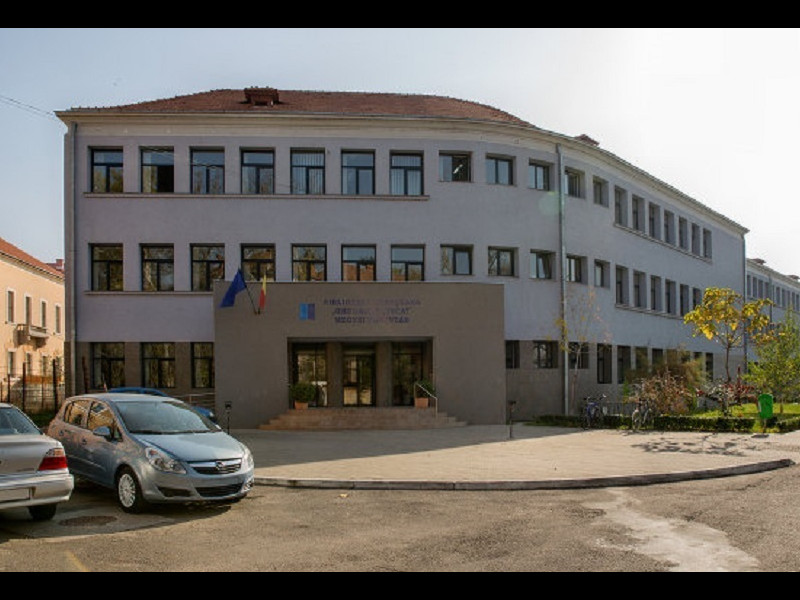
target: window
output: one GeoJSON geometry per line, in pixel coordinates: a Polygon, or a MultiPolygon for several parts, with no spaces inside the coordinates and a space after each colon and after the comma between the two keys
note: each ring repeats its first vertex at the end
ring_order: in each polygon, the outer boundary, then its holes
{"type": "Polygon", "coordinates": [[[520,345],[518,340],[507,340],[505,343],[505,347],[506,369],[518,369],[520,365],[520,345]]]}
{"type": "Polygon", "coordinates": [[[689,293],[689,285],[681,284],[679,288],[680,314],[682,316],[689,312],[690,308],[689,307],[690,300],[689,293]]]}
{"type": "Polygon", "coordinates": [[[531,250],[530,255],[530,277],[534,279],[553,279],[553,271],[555,256],[554,252],[545,251],[531,250]]]}
{"type": "Polygon", "coordinates": [[[627,268],[620,266],[616,266],[616,276],[615,280],[616,288],[616,295],[615,300],[618,305],[628,305],[628,272],[627,268]]]}
{"type": "Polygon", "coordinates": [[[103,426],[108,427],[111,432],[118,437],[119,435],[116,431],[114,415],[110,407],[103,403],[95,401],[91,405],[88,415],[87,422],[87,430],[92,431],[103,426]]]}
{"type": "Polygon", "coordinates": [[[261,281],[264,276],[266,276],[267,281],[275,281],[275,246],[271,244],[263,244],[259,245],[241,245],[241,265],[243,277],[246,281],[261,281]]]}
{"type": "Polygon", "coordinates": [[[490,247],[488,250],[488,274],[495,276],[515,276],[515,264],[514,256],[515,252],[514,249],[490,247]]]}
{"type": "Polygon", "coordinates": [[[646,369],[649,365],[648,356],[648,347],[635,347],[634,351],[635,365],[636,368],[642,370],[646,369]]]}
{"type": "Polygon", "coordinates": [[[263,195],[275,193],[274,151],[269,150],[247,150],[241,152],[241,190],[242,194],[258,194],[263,195]]]}
{"type": "Polygon", "coordinates": [[[142,291],[172,291],[174,287],[174,247],[170,245],[141,245],[142,291]]]}
{"type": "Polygon", "coordinates": [[[570,282],[582,283],[585,281],[584,270],[585,259],[586,258],[572,255],[568,255],[566,261],[566,280],[570,282]]]}
{"type": "Polygon", "coordinates": [[[61,325],[61,305],[55,305],[54,324],[54,330],[56,334],[61,334],[62,330],[61,325]]]}
{"type": "Polygon", "coordinates": [[[8,323],[15,323],[15,292],[12,290],[7,290],[7,315],[6,319],[8,323]]]}
{"type": "Polygon", "coordinates": [[[393,153],[390,158],[390,190],[392,195],[423,195],[423,179],[422,156],[419,154],[393,153]]]}
{"type": "Polygon", "coordinates": [[[649,235],[656,239],[661,239],[661,211],[659,206],[653,203],[649,203],[648,208],[648,213],[649,235]]]}
{"type": "Polygon", "coordinates": [[[371,152],[342,152],[342,194],[351,195],[370,195],[374,194],[374,154],[371,152]]]}
{"type": "Polygon", "coordinates": [[[595,260],[594,265],[594,285],[597,287],[610,288],[609,273],[610,266],[608,262],[600,260],[595,260]]]}
{"type": "Polygon", "coordinates": [[[584,198],[583,183],[583,174],[575,169],[565,168],[564,172],[566,192],[568,196],[580,198],[584,198]]]}
{"type": "Polygon", "coordinates": [[[326,270],[326,245],[292,245],[292,265],[293,281],[326,281],[327,277],[326,270]]]}
{"type": "Polygon", "coordinates": [[[214,344],[211,342],[193,342],[191,345],[192,367],[192,387],[197,388],[213,388],[215,385],[214,362],[214,344]]]}
{"type": "Polygon", "coordinates": [[[631,368],[631,346],[617,346],[617,383],[621,384],[625,382],[626,377],[631,368]]]}
{"type": "Polygon", "coordinates": [[[191,155],[191,165],[192,193],[197,194],[220,194],[224,192],[224,150],[192,150],[191,155]]]}
{"type": "Polygon", "coordinates": [[[612,383],[611,356],[612,349],[610,345],[604,344],[597,344],[597,383],[602,384],[612,383]]]}
{"type": "Polygon", "coordinates": [[[24,298],[24,312],[25,310],[24,318],[25,318],[24,322],[28,325],[32,324],[31,305],[31,297],[26,294],[24,298]]]}
{"type": "Polygon", "coordinates": [[[665,312],[669,314],[675,314],[676,310],[676,286],[675,282],[670,280],[666,280],[665,285],[665,312]]]}
{"type": "Polygon", "coordinates": [[[142,357],[142,379],[144,387],[159,388],[171,388],[175,387],[175,347],[173,343],[142,343],[141,347],[142,357]]]}
{"type": "Polygon", "coordinates": [[[534,162],[530,162],[528,168],[528,183],[529,187],[539,190],[548,191],[550,190],[550,169],[549,165],[534,162]]]}
{"type": "Polygon", "coordinates": [[[40,303],[40,323],[42,328],[46,330],[47,324],[47,302],[43,300],[40,303]]]}
{"type": "Polygon", "coordinates": [[[569,344],[569,364],[571,368],[584,369],[588,369],[589,361],[588,352],[589,348],[587,343],[571,342],[569,344]]]}
{"type": "Polygon", "coordinates": [[[646,285],[645,274],[638,271],[633,271],[633,291],[634,306],[640,308],[644,308],[646,301],[646,285]]]}
{"type": "Polygon", "coordinates": [[[121,291],[123,288],[123,249],[122,245],[113,245],[97,244],[90,246],[91,256],[91,290],[96,291],[121,291]]]}
{"type": "Polygon", "coordinates": [[[711,231],[704,228],[702,232],[703,246],[703,256],[708,259],[712,258],[712,240],[711,231]]]}
{"type": "Polygon", "coordinates": [[[191,259],[192,263],[191,278],[191,289],[194,291],[211,291],[213,288],[213,280],[223,280],[225,276],[224,245],[191,245],[191,259]]]}
{"type": "Polygon", "coordinates": [[[705,353],[705,365],[706,377],[708,381],[714,381],[714,357],[713,353],[705,353]]]}
{"type": "Polygon", "coordinates": [[[142,188],[142,193],[170,193],[174,191],[174,156],[172,148],[147,148],[141,150],[142,188]]]}
{"type": "Polygon", "coordinates": [[[606,207],[609,205],[608,192],[608,182],[598,177],[593,177],[593,197],[594,203],[606,207]]]}
{"type": "Polygon", "coordinates": [[[535,368],[557,368],[557,342],[545,341],[533,341],[533,362],[535,368]]]}
{"type": "Polygon", "coordinates": [[[96,389],[103,388],[121,387],[125,386],[125,367],[124,342],[114,342],[112,343],[92,343],[90,347],[92,371],[92,387],[96,389]]]}
{"type": "Polygon", "coordinates": [[[324,152],[320,150],[305,150],[303,151],[292,151],[291,156],[291,186],[292,194],[306,195],[309,194],[325,194],[325,171],[324,152]]]}
{"type": "Polygon", "coordinates": [[[342,281],[375,281],[376,257],[376,250],[375,246],[342,246],[342,281]]]}
{"type": "Polygon", "coordinates": [[[472,248],[468,246],[441,246],[441,271],[443,275],[472,275],[472,248]]]}
{"type": "Polygon", "coordinates": [[[486,182],[490,184],[509,185],[513,185],[513,160],[509,158],[487,156],[486,161],[486,182]]]}
{"type": "Polygon", "coordinates": [[[695,287],[692,291],[692,309],[696,308],[698,305],[702,304],[703,295],[703,291],[700,289],[695,287]]]}
{"type": "Polygon", "coordinates": [[[123,155],[122,150],[116,149],[99,150],[92,150],[92,187],[91,191],[95,193],[123,193],[123,155]]]}
{"type": "Polygon", "coordinates": [[[700,235],[700,229],[698,225],[692,222],[691,227],[691,252],[696,255],[701,255],[700,242],[701,244],[700,235]]]}
{"type": "Polygon", "coordinates": [[[421,246],[393,246],[391,249],[391,271],[392,281],[422,281],[424,278],[424,248],[421,246]]]}
{"type": "Polygon", "coordinates": [[[678,230],[679,238],[679,247],[685,250],[688,249],[688,224],[686,219],[682,217],[679,217],[679,226],[678,230]]]}
{"type": "Polygon", "coordinates": [[[616,186],[614,191],[615,199],[615,223],[627,227],[628,223],[627,192],[623,189],[616,186]]]}
{"type": "Polygon", "coordinates": [[[317,406],[327,406],[327,360],[326,345],[322,343],[294,343],[292,347],[292,383],[303,382],[312,383],[316,389],[316,397],[313,404],[317,406]]]}
{"type": "Polygon", "coordinates": [[[661,278],[657,276],[651,276],[650,281],[650,309],[653,311],[662,311],[662,301],[661,278]]]}
{"type": "Polygon", "coordinates": [[[439,160],[439,180],[445,182],[467,182],[471,181],[471,158],[469,154],[465,153],[440,153],[439,160]]]}
{"type": "Polygon", "coordinates": [[[674,219],[674,214],[669,211],[664,211],[664,219],[663,226],[664,236],[663,238],[666,243],[673,245],[675,244],[674,219]]]}
{"type": "Polygon", "coordinates": [[[664,353],[663,349],[657,348],[652,348],[651,352],[652,356],[652,365],[656,366],[664,362],[664,353]]]}
{"type": "Polygon", "coordinates": [[[633,196],[632,201],[632,227],[637,230],[644,232],[645,227],[644,220],[644,199],[637,196],[633,196]]]}

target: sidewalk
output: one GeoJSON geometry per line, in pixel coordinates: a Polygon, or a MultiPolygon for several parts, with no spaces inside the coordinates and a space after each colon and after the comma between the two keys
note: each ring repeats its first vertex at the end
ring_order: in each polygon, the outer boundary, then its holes
{"type": "Polygon", "coordinates": [[[442,429],[410,430],[287,431],[231,430],[232,435],[247,445],[254,453],[256,484],[265,485],[359,489],[440,489],[479,490],[544,489],[638,485],[751,473],[792,466],[800,460],[800,432],[761,435],[717,433],[597,430],[516,425],[510,427],[505,425],[471,426],[442,429]]]}

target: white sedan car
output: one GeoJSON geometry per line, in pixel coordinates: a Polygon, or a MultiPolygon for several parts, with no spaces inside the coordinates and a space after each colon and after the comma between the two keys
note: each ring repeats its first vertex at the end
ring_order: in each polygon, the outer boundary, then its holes
{"type": "Polygon", "coordinates": [[[57,504],[69,500],[74,487],[74,480],[68,469],[66,456],[61,443],[43,433],[21,410],[10,404],[0,403],[0,509],[27,508],[33,520],[49,520],[55,515],[57,504]]]}

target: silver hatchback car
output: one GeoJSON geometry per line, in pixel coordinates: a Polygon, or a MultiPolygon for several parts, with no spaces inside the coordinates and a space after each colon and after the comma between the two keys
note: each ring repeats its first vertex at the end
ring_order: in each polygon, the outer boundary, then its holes
{"type": "Polygon", "coordinates": [[[68,469],[67,459],[61,443],[44,434],[26,414],[11,404],[0,403],[0,510],[25,507],[34,520],[49,520],[55,515],[58,503],[68,501],[74,488],[74,479],[68,469]]]}
{"type": "Polygon", "coordinates": [[[78,477],[115,490],[120,507],[127,512],[142,512],[151,503],[236,502],[247,495],[253,485],[254,465],[252,455],[247,447],[223,431],[219,426],[179,399],[135,393],[99,393],[72,397],[66,400],[48,427],[48,434],[62,443],[66,452],[71,472],[78,477]]]}

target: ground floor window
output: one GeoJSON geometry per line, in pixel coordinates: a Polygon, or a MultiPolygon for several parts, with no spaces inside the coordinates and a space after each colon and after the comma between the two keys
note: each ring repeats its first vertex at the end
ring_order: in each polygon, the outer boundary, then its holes
{"type": "Polygon", "coordinates": [[[375,345],[344,345],[343,350],[343,406],[375,406],[375,345]]]}
{"type": "Polygon", "coordinates": [[[174,388],[176,384],[175,375],[175,343],[142,343],[142,366],[143,372],[142,379],[145,387],[158,388],[174,388]]]}
{"type": "Polygon", "coordinates": [[[196,342],[191,344],[192,366],[192,386],[195,388],[213,388],[215,385],[214,368],[214,346],[212,342],[196,342]]]}
{"type": "Polygon", "coordinates": [[[92,388],[106,388],[121,387],[125,386],[125,375],[124,342],[114,342],[112,343],[91,343],[91,350],[92,378],[92,388]]]}
{"type": "Polygon", "coordinates": [[[295,343],[292,347],[292,383],[312,383],[318,389],[313,406],[327,406],[327,391],[328,387],[327,372],[326,343],[307,343],[301,344],[295,343]]]}
{"type": "Polygon", "coordinates": [[[424,343],[405,342],[407,343],[392,343],[392,377],[393,389],[392,404],[401,406],[412,405],[414,398],[414,382],[423,379],[424,367],[424,343]]]}

